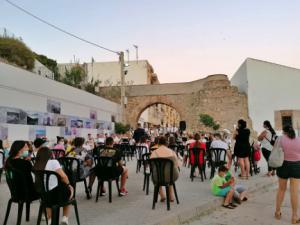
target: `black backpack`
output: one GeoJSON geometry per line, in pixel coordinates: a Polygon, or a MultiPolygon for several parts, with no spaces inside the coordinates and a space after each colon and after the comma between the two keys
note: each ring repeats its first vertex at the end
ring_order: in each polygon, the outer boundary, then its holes
{"type": "Polygon", "coordinates": [[[275,133],[273,134],[272,135],[271,140],[270,140],[266,138],[266,140],[268,140],[273,147],[278,137],[276,133],[275,133]]]}

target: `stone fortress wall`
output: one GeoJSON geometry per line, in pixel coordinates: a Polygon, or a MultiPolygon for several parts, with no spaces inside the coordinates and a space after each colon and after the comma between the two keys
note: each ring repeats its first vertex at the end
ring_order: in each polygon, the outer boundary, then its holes
{"type": "Polygon", "coordinates": [[[160,103],[168,105],[176,109],[180,115],[181,119],[182,120],[186,121],[188,130],[192,131],[203,130],[208,130],[199,121],[199,114],[209,114],[221,125],[221,129],[225,129],[233,130],[233,125],[236,124],[238,119],[245,119],[248,123],[250,128],[252,128],[252,123],[248,113],[248,104],[246,94],[240,93],[237,87],[231,86],[228,76],[221,74],[216,75],[211,75],[203,79],[190,82],[182,83],[159,84],[149,85],[134,85],[126,87],[127,98],[126,113],[126,122],[135,127],[141,112],[149,106],[155,104],[160,103]]]}

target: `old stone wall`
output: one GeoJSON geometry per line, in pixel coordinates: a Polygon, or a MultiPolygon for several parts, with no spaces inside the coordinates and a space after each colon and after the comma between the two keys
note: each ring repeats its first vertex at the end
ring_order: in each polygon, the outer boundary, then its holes
{"type": "Polygon", "coordinates": [[[159,103],[165,104],[175,108],[180,115],[180,119],[186,121],[188,130],[190,131],[209,130],[199,122],[200,114],[209,114],[221,125],[221,129],[227,129],[232,130],[238,119],[244,119],[248,122],[250,129],[252,126],[248,113],[247,95],[239,93],[237,88],[230,85],[227,75],[212,75],[203,79],[191,82],[183,83],[148,85],[136,85],[128,86],[126,90],[128,102],[125,110],[126,122],[135,127],[140,115],[148,106],[159,103]]]}

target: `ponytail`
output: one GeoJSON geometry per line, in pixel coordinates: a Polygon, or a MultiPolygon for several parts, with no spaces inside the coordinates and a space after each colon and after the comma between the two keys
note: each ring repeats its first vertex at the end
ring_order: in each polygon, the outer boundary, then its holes
{"type": "Polygon", "coordinates": [[[270,121],[266,120],[267,121],[263,121],[265,122],[263,123],[271,133],[273,137],[275,134],[276,136],[276,133],[271,124],[270,121]]]}

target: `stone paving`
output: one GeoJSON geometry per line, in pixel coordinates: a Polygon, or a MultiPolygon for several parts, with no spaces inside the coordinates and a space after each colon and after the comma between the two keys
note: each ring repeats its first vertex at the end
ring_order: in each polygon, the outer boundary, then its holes
{"type": "MultiPolygon", "coordinates": [[[[221,202],[220,198],[213,197],[210,192],[210,188],[209,179],[203,182],[197,177],[192,183],[189,178],[189,173],[190,169],[182,167],[180,177],[176,184],[178,192],[180,204],[172,203],[170,212],[166,208],[166,203],[157,202],[155,210],[152,210],[153,186],[150,182],[150,192],[148,196],[142,191],[143,173],[135,174],[136,159],[127,163],[129,170],[129,176],[127,188],[129,192],[128,196],[118,198],[115,185],[113,185],[113,194],[112,203],[108,203],[108,196],[100,197],[98,203],[95,202],[96,183],[94,184],[93,199],[86,200],[82,182],[78,184],[77,197],[80,219],[82,225],[110,224],[119,225],[157,224],[179,224],[186,223],[199,216],[210,213],[220,206],[221,202]]],[[[252,191],[269,187],[276,182],[276,178],[268,178],[261,175],[266,171],[263,167],[261,174],[251,178],[247,181],[239,181],[245,184],[252,191]]],[[[5,180],[0,183],[0,224],[4,220],[4,216],[8,199],[10,195],[5,180]]],[[[39,202],[34,202],[31,208],[31,221],[25,224],[25,217],[23,213],[23,224],[31,225],[36,224],[39,202]]],[[[9,220],[7,225],[12,225],[16,223],[16,217],[17,207],[13,204],[9,220]]],[[[73,209],[71,209],[70,222],[71,225],[76,224],[73,209]]],[[[211,171],[207,168],[207,177],[211,171]]],[[[265,161],[261,163],[265,166],[265,161]]],[[[46,224],[44,221],[42,224],[46,224]]]]}
{"type": "Polygon", "coordinates": [[[229,211],[225,209],[220,208],[213,213],[209,215],[201,217],[200,219],[187,224],[192,225],[232,225],[236,224],[251,225],[286,225],[291,224],[291,210],[290,197],[288,191],[287,191],[283,205],[282,210],[282,219],[277,221],[274,217],[275,206],[276,190],[275,185],[274,187],[264,191],[257,193],[250,201],[243,204],[237,208],[229,211]]]}

